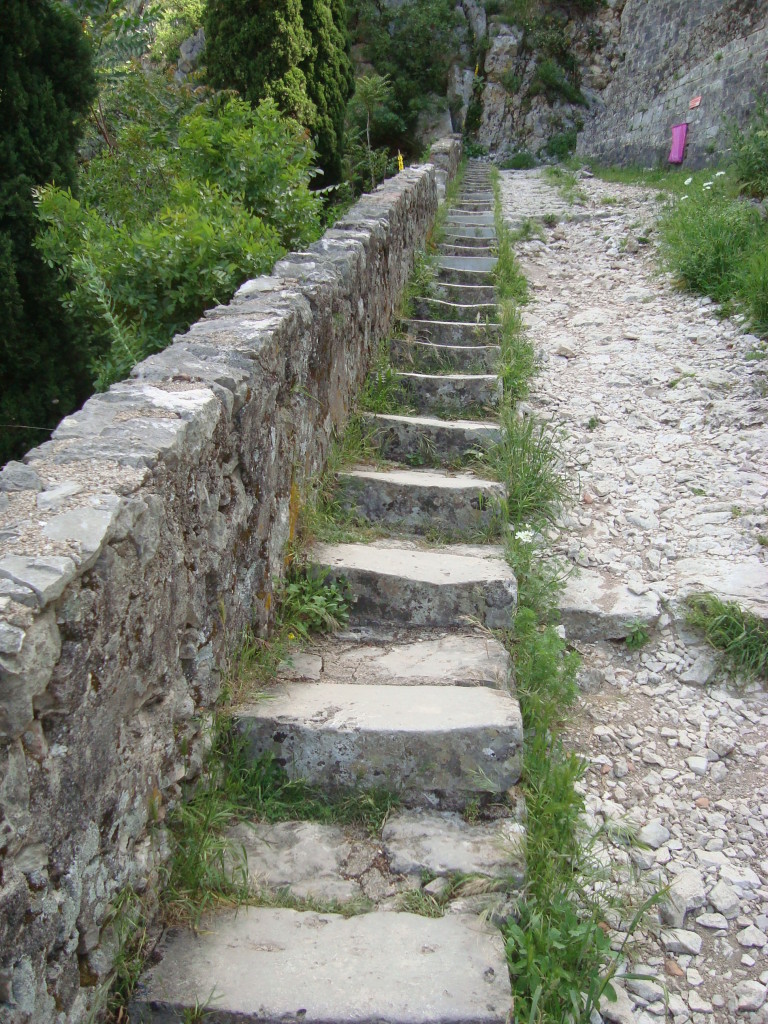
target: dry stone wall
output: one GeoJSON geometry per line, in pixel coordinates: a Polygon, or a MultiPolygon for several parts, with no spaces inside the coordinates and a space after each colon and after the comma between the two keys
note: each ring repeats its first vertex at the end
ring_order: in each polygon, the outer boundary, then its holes
{"type": "Polygon", "coordinates": [[[622,9],[618,49],[623,56],[579,137],[577,153],[609,163],[654,165],[666,161],[671,143],[671,125],[686,122],[690,124],[686,167],[696,168],[722,157],[727,145],[727,119],[743,123],[754,106],[756,93],[765,94],[768,77],[768,5],[750,0],[656,0],[628,0],[622,9]],[[701,95],[701,106],[690,110],[689,100],[701,95]]]}
{"type": "MultiPolygon", "coordinates": [[[[364,198],[316,244],[277,263],[272,274],[244,284],[230,304],[213,310],[168,349],[137,365],[130,380],[117,385],[62,422],[51,440],[0,473],[0,1021],[4,1024],[72,1024],[86,1019],[101,996],[115,953],[109,909],[125,887],[152,896],[168,852],[159,823],[202,766],[203,720],[219,694],[227,646],[248,623],[267,629],[273,591],[308,483],[323,467],[334,431],[343,426],[377,341],[387,332],[418,247],[423,244],[437,208],[436,166],[409,168],[364,198]]],[[[437,173],[444,178],[456,171],[461,144],[454,139],[436,146],[437,173]]]]}

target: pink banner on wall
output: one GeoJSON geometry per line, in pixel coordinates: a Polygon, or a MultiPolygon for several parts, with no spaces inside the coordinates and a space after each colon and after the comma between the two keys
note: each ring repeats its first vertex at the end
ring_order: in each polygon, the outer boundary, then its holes
{"type": "Polygon", "coordinates": [[[668,159],[669,163],[682,164],[685,152],[685,146],[688,130],[688,124],[685,123],[672,126],[672,145],[668,159]]]}

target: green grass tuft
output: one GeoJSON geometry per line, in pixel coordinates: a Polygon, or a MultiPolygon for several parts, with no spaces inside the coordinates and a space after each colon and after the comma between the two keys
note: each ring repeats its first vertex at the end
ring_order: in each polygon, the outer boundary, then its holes
{"type": "Polygon", "coordinates": [[[690,625],[703,632],[710,645],[722,653],[725,666],[731,670],[748,678],[768,679],[768,626],[751,612],[743,610],[737,603],[723,600],[710,592],[690,596],[687,601],[687,620],[690,625]]]}

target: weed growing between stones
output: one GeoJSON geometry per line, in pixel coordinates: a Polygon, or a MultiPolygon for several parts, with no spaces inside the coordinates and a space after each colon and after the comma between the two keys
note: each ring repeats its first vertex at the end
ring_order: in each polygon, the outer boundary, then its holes
{"type": "Polygon", "coordinates": [[[574,171],[561,165],[545,167],[544,172],[545,176],[559,191],[564,200],[571,205],[585,203],[588,195],[578,186],[578,179],[574,171]]]}
{"type": "Polygon", "coordinates": [[[625,644],[628,649],[632,651],[639,650],[649,642],[650,638],[647,627],[644,623],[637,621],[628,624],[629,630],[625,639],[625,644]]]}
{"type": "Polygon", "coordinates": [[[753,614],[740,608],[735,602],[724,601],[712,593],[701,593],[688,598],[687,623],[701,631],[713,648],[721,652],[724,667],[734,673],[747,678],[768,681],[768,626],[753,614]]]}

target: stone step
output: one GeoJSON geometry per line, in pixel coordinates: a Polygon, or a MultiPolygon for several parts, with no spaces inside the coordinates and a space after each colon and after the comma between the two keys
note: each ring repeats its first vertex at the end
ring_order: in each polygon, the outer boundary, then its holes
{"type": "Polygon", "coordinates": [[[440,243],[439,247],[439,252],[443,255],[457,257],[471,257],[475,256],[489,258],[494,258],[497,254],[497,250],[495,246],[469,246],[450,243],[440,243]]]}
{"type": "Polygon", "coordinates": [[[485,344],[497,342],[501,328],[497,323],[479,323],[429,319],[414,319],[403,321],[403,325],[409,335],[419,339],[431,341],[435,343],[467,345],[476,344],[485,344]]]}
{"type": "Polygon", "coordinates": [[[626,638],[636,626],[640,625],[648,629],[653,628],[659,620],[661,608],[658,596],[650,591],[639,594],[634,592],[624,583],[593,570],[579,569],[577,574],[568,579],[560,596],[559,606],[562,620],[568,639],[590,642],[601,640],[620,640],[626,638]]]}
{"type": "Polygon", "coordinates": [[[503,555],[503,549],[494,545],[451,545],[439,548],[427,549],[406,541],[376,541],[368,544],[315,545],[310,552],[312,562],[334,579],[345,578],[351,597],[350,622],[361,624],[403,624],[436,627],[459,626],[469,621],[478,622],[489,628],[509,628],[516,603],[516,580],[503,555]]]}
{"type": "Polygon", "coordinates": [[[481,272],[490,273],[494,271],[499,260],[495,257],[484,257],[480,256],[462,257],[457,257],[441,256],[438,260],[437,266],[439,270],[446,270],[469,271],[474,273],[481,272]]]}
{"type": "Polygon", "coordinates": [[[501,350],[499,346],[491,345],[472,345],[466,346],[442,345],[408,338],[391,341],[391,357],[394,365],[424,372],[491,373],[496,371],[501,357],[501,350]]]}
{"type": "Polygon", "coordinates": [[[449,322],[472,323],[482,323],[495,322],[498,314],[498,306],[493,302],[461,303],[450,302],[443,299],[434,299],[426,297],[419,297],[413,300],[413,319],[449,322]]]}
{"type": "Polygon", "coordinates": [[[385,630],[357,629],[314,642],[310,649],[296,652],[278,670],[278,679],[293,682],[329,682],[359,685],[436,686],[486,686],[499,689],[510,689],[512,668],[510,656],[502,644],[487,633],[464,631],[450,634],[437,630],[399,628],[385,630]]]}
{"type": "Polygon", "coordinates": [[[355,788],[384,788],[397,794],[405,806],[438,806],[445,809],[460,809],[483,792],[504,793],[519,780],[521,767],[522,723],[518,703],[509,692],[485,687],[415,686],[285,683],[270,691],[268,700],[232,708],[233,723],[246,742],[246,755],[256,760],[271,753],[292,780],[302,780],[331,794],[355,788]]]}
{"type": "Polygon", "coordinates": [[[463,268],[439,265],[437,270],[436,279],[437,284],[444,283],[494,287],[494,279],[493,272],[481,269],[463,268]]]}
{"type": "Polygon", "coordinates": [[[431,290],[435,298],[445,300],[453,303],[465,305],[478,304],[496,304],[496,289],[492,284],[462,283],[434,280],[431,290]]]}
{"type": "Polygon", "coordinates": [[[342,508],[372,522],[382,522],[397,527],[405,533],[422,534],[436,529],[450,533],[467,534],[489,528],[498,516],[498,504],[506,494],[501,484],[465,474],[451,476],[434,471],[352,469],[338,474],[335,498],[342,508]]]}
{"type": "Polygon", "coordinates": [[[525,874],[523,846],[525,831],[521,823],[512,818],[470,824],[456,813],[419,810],[406,810],[393,813],[385,825],[382,834],[382,846],[391,871],[408,876],[422,876],[426,874],[438,877],[459,873],[509,879],[516,885],[523,884],[525,874]]]}
{"type": "Polygon", "coordinates": [[[467,200],[460,200],[451,208],[453,213],[459,216],[475,214],[485,214],[494,212],[495,205],[492,200],[481,200],[477,201],[467,200]]]}
{"type": "Polygon", "coordinates": [[[250,1024],[286,1024],[290,1021],[315,1024],[504,1024],[512,1019],[512,999],[502,934],[473,915],[456,914],[434,919],[403,913],[374,913],[350,917],[268,908],[245,907],[206,916],[197,930],[168,931],[158,952],[161,959],[145,972],[134,995],[130,1010],[130,1021],[163,1024],[189,1017],[210,1003],[217,1019],[250,1024]]]}
{"type": "Polygon", "coordinates": [[[450,210],[446,217],[445,222],[446,227],[461,227],[461,228],[482,226],[483,227],[495,227],[495,216],[493,212],[459,213],[455,213],[450,210]]]}
{"type": "Polygon", "coordinates": [[[441,420],[433,417],[402,416],[377,414],[364,414],[364,420],[373,431],[373,439],[383,458],[392,461],[404,462],[409,465],[430,465],[445,464],[468,457],[474,452],[498,442],[500,437],[499,425],[491,422],[466,420],[460,421],[441,420]]]}
{"type": "Polygon", "coordinates": [[[497,240],[495,232],[490,234],[477,236],[460,234],[453,232],[447,232],[444,236],[444,244],[460,246],[468,249],[479,248],[484,248],[490,246],[496,246],[497,240]]]}
{"type": "Polygon", "coordinates": [[[486,410],[497,408],[500,403],[502,386],[499,376],[495,374],[428,374],[404,371],[397,374],[398,379],[410,402],[419,413],[446,418],[454,418],[474,409],[481,414],[486,410]]]}

